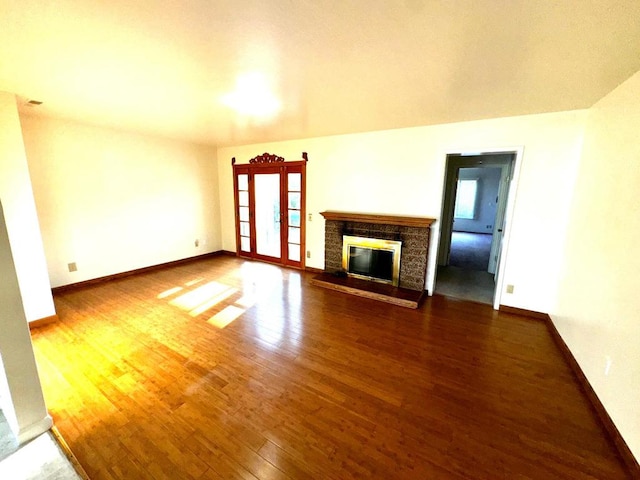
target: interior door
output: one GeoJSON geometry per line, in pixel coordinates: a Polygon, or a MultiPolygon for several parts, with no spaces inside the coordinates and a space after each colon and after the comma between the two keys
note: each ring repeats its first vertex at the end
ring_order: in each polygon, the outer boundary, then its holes
{"type": "Polygon", "coordinates": [[[281,201],[281,175],[279,171],[268,173],[257,173],[253,174],[254,196],[255,250],[257,256],[264,257],[268,260],[281,260],[282,254],[282,230],[281,226],[282,220],[281,201]]]}
{"type": "Polygon", "coordinates": [[[451,162],[447,165],[445,181],[445,186],[442,215],[442,219],[438,255],[438,266],[445,266],[449,265],[452,232],[453,228],[455,201],[457,190],[457,185],[460,167],[451,162]]]}
{"type": "Polygon", "coordinates": [[[237,255],[299,268],[304,268],[305,230],[305,182],[306,160],[302,162],[261,163],[234,165],[234,182],[236,225],[237,255]]]}
{"type": "Polygon", "coordinates": [[[504,235],[504,229],[506,208],[510,177],[511,164],[503,165],[502,166],[497,203],[496,215],[494,223],[494,229],[492,241],[488,268],[488,272],[494,274],[494,279],[497,279],[498,272],[497,270],[499,262],[498,262],[501,252],[502,242],[504,235]]]}

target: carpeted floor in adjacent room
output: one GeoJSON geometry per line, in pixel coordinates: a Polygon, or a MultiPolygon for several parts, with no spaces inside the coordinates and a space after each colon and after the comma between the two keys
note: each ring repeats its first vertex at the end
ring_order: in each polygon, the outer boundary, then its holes
{"type": "Polygon", "coordinates": [[[493,236],[489,234],[483,234],[463,232],[453,232],[452,235],[449,265],[452,266],[470,270],[487,271],[489,261],[492,238],[493,236]]]}
{"type": "Polygon", "coordinates": [[[436,280],[435,293],[466,300],[488,304],[492,304],[495,288],[494,275],[487,271],[490,254],[492,235],[462,232],[453,232],[451,244],[450,261],[448,266],[438,267],[436,280]]]}

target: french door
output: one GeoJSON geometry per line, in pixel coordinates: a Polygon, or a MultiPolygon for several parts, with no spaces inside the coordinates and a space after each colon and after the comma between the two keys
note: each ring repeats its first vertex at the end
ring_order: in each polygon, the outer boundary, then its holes
{"type": "Polygon", "coordinates": [[[305,210],[305,179],[306,161],[296,162],[234,164],[234,178],[237,252],[238,256],[266,261],[299,268],[304,268],[305,210]]]}

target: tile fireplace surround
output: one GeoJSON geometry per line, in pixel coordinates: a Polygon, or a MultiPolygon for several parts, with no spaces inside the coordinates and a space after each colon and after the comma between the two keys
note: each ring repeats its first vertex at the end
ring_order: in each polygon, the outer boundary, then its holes
{"type": "Polygon", "coordinates": [[[325,220],[325,273],[334,273],[342,270],[342,249],[343,235],[349,235],[386,240],[398,240],[402,241],[399,284],[400,288],[422,292],[425,288],[429,241],[430,226],[436,220],[432,218],[388,215],[366,214],[330,211],[321,212],[325,220]]]}

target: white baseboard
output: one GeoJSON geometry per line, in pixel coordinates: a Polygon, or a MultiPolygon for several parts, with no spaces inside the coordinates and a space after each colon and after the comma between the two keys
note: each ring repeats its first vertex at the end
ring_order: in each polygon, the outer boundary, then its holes
{"type": "Polygon", "coordinates": [[[30,425],[20,429],[17,433],[17,438],[20,445],[22,445],[51,429],[53,425],[53,421],[51,415],[46,415],[45,417],[38,421],[30,425]]]}

